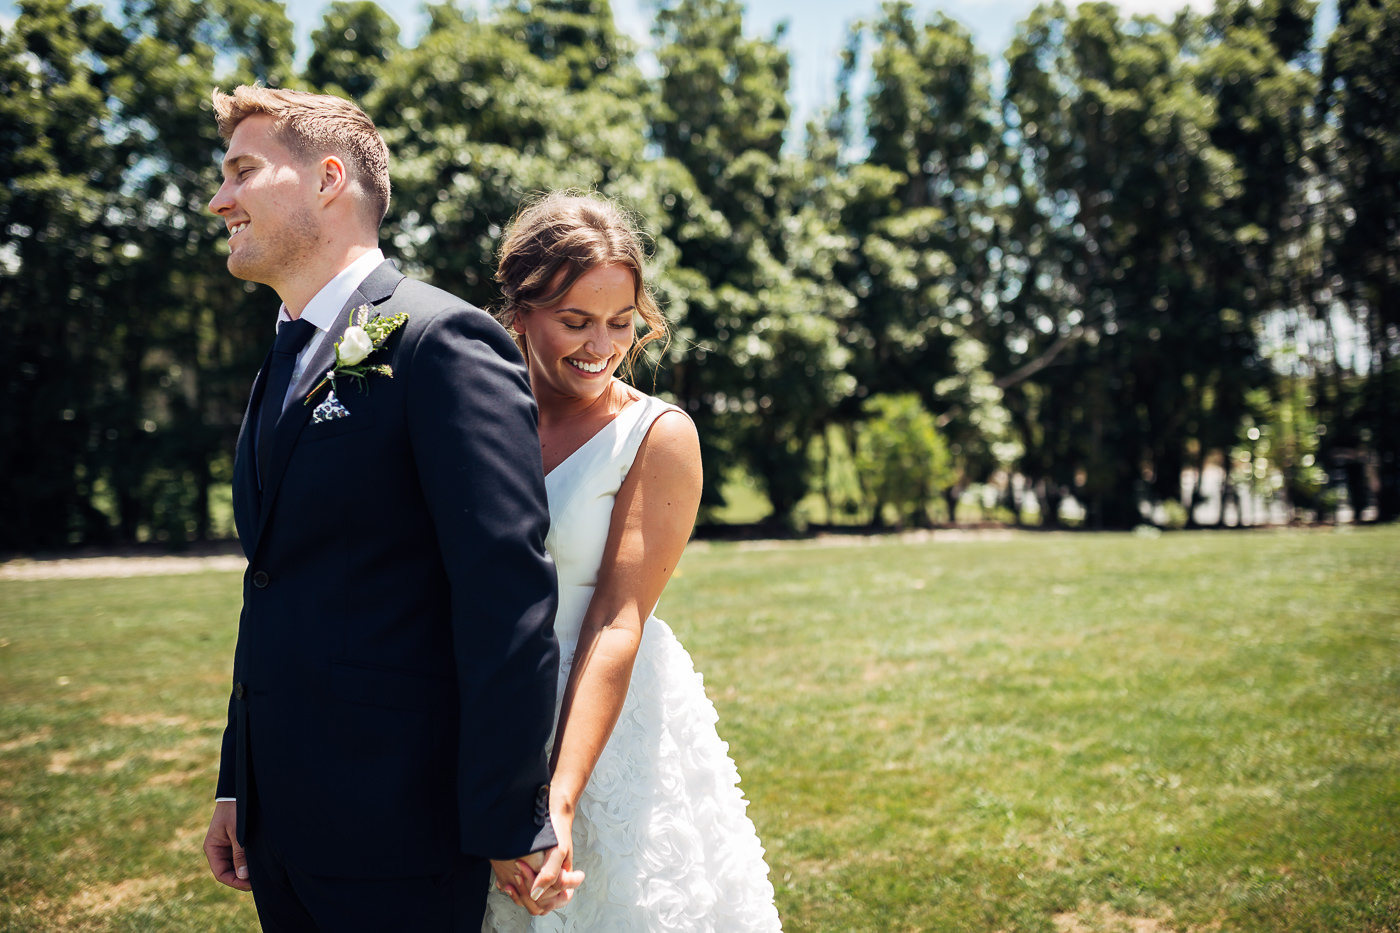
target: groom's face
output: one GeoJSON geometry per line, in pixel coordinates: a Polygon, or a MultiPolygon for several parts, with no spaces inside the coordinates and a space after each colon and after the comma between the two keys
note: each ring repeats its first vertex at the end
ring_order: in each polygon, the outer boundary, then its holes
{"type": "Polygon", "coordinates": [[[238,278],[270,285],[276,289],[290,276],[303,271],[318,241],[317,208],[319,184],[312,160],[298,158],[274,133],[274,117],[256,114],[241,121],[233,132],[223,164],[223,183],[208,207],[223,219],[229,233],[228,270],[238,278]]]}

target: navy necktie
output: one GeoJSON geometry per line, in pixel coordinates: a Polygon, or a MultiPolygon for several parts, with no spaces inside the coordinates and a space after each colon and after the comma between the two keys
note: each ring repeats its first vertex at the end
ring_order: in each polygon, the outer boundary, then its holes
{"type": "Polygon", "coordinates": [[[275,430],[291,380],[297,355],[318,329],[311,322],[299,320],[285,322],[279,327],[268,365],[268,376],[261,402],[256,447],[256,458],[260,489],[267,475],[275,430]]]}

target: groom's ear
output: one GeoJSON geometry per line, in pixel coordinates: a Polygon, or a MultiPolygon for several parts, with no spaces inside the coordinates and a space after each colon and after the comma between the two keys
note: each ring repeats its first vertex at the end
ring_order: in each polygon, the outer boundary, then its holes
{"type": "Polygon", "coordinates": [[[348,172],[344,163],[337,155],[326,155],[319,161],[319,168],[320,194],[324,205],[328,205],[336,199],[347,194],[350,182],[348,172]]]}

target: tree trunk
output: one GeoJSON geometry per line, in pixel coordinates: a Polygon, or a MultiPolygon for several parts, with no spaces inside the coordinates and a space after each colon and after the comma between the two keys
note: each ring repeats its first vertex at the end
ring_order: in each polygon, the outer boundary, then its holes
{"type": "MultiPolygon", "coordinates": [[[[1222,459],[1222,476],[1220,494],[1220,506],[1216,526],[1221,529],[1226,527],[1226,513],[1228,504],[1236,498],[1231,480],[1230,463],[1230,458],[1227,450],[1222,459]]],[[[1237,519],[1242,525],[1243,515],[1236,500],[1237,514],[1237,519]]]]}
{"type": "Polygon", "coordinates": [[[831,461],[830,442],[826,426],[822,425],[817,432],[821,442],[821,456],[820,460],[821,476],[821,492],[825,507],[827,525],[835,525],[835,511],[831,487],[831,461]]]}
{"type": "Polygon", "coordinates": [[[1047,528],[1056,529],[1063,527],[1059,514],[1063,499],[1060,486],[1048,479],[1041,479],[1037,488],[1037,495],[1041,503],[1042,513],[1042,526],[1047,528]]]}
{"type": "MultiPolygon", "coordinates": [[[[1378,521],[1384,523],[1400,518],[1400,439],[1397,435],[1396,422],[1400,415],[1391,411],[1395,403],[1392,382],[1395,375],[1391,370],[1392,360],[1389,352],[1386,322],[1395,316],[1387,312],[1373,315],[1379,319],[1376,329],[1375,341],[1377,362],[1376,371],[1373,377],[1376,381],[1376,447],[1379,457],[1379,472],[1378,521]]],[[[1384,289],[1383,294],[1389,294],[1392,289],[1384,289]]]]}
{"type": "Polygon", "coordinates": [[[1192,464],[1195,474],[1189,495],[1183,496],[1182,504],[1185,511],[1185,528],[1192,529],[1199,527],[1195,517],[1195,509],[1200,497],[1200,489],[1203,482],[1205,459],[1203,446],[1198,452],[1192,464]]]}

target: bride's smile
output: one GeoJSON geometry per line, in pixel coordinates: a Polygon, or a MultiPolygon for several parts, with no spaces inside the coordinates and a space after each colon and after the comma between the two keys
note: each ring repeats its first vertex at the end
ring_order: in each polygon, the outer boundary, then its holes
{"type": "Polygon", "coordinates": [[[537,397],[547,393],[563,398],[593,400],[606,389],[634,340],[634,317],[637,284],[630,269],[622,265],[605,265],[584,273],[556,303],[519,313],[513,326],[527,340],[531,385],[537,397]]]}

